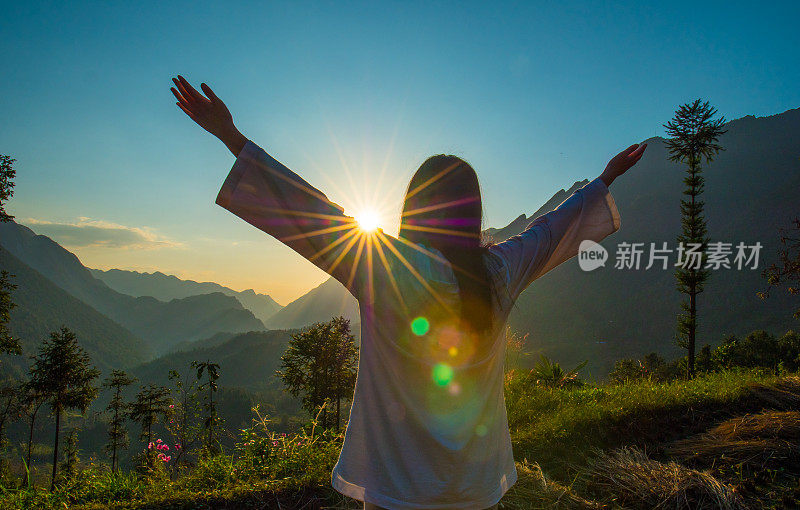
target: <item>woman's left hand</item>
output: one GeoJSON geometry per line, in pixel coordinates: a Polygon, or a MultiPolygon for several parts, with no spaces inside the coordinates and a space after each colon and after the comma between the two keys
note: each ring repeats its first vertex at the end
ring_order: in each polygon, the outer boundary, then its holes
{"type": "Polygon", "coordinates": [[[608,187],[614,180],[636,164],[642,156],[647,146],[646,142],[645,144],[634,144],[621,152],[610,160],[606,168],[600,177],[608,187]]]}

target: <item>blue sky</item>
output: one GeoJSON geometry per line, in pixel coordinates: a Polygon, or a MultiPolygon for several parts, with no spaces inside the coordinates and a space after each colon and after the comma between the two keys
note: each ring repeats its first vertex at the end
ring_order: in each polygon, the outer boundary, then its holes
{"type": "Polygon", "coordinates": [[[265,292],[286,304],[326,278],[313,265],[212,203],[233,159],[224,146],[183,116],[169,91],[171,76],[180,73],[194,83],[207,82],[228,105],[241,131],[352,213],[377,198],[386,198],[385,227],[392,232],[407,181],[422,159],[433,153],[455,153],[472,162],[482,181],[487,226],[501,226],[522,213],[530,214],[557,190],[599,174],[610,156],[632,143],[660,134],[677,105],[699,96],[708,99],[729,119],[749,115],[770,115],[800,106],[800,38],[796,25],[800,10],[797,2],[749,3],[725,2],[547,2],[493,3],[335,2],[326,3],[16,2],[2,5],[0,40],[2,55],[0,151],[17,158],[17,189],[9,208],[19,221],[60,241],[91,267],[155,270],[265,292]]]}

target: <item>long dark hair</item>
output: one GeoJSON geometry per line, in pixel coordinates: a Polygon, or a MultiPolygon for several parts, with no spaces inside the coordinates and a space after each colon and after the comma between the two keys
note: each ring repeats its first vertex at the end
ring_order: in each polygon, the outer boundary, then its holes
{"type": "Polygon", "coordinates": [[[436,155],[429,158],[421,165],[412,178],[405,196],[399,236],[413,242],[437,249],[450,262],[457,280],[461,302],[460,324],[462,328],[467,328],[476,333],[484,333],[492,328],[491,297],[488,274],[484,257],[486,249],[481,240],[481,231],[483,210],[479,183],[474,169],[461,158],[450,155],[436,155]]]}

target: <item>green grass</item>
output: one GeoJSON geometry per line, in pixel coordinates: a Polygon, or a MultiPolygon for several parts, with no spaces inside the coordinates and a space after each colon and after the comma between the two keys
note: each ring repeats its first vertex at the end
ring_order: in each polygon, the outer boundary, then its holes
{"type": "MultiPolygon", "coordinates": [[[[550,390],[537,387],[522,373],[507,378],[506,403],[520,480],[501,502],[503,508],[602,508],[616,501],[612,489],[597,489],[581,477],[605,454],[623,447],[639,447],[654,461],[652,472],[670,471],[657,465],[673,466],[665,452],[674,441],[700,433],[731,417],[782,406],[774,392],[783,379],[755,371],[734,371],[701,376],[693,380],[664,383],[642,381],[620,386],[595,386],[550,390]]],[[[341,447],[342,434],[291,435],[282,436],[255,429],[244,435],[234,454],[208,458],[173,480],[162,468],[147,476],[128,473],[113,476],[104,465],[85,465],[74,480],[52,493],[40,488],[19,489],[11,488],[0,489],[0,509],[69,508],[97,509],[102,508],[136,509],[145,508],[321,508],[359,508],[358,504],[339,495],[330,486],[330,473],[341,447]]],[[[711,473],[721,477],[721,487],[759,485],[753,494],[772,498],[777,509],[780,501],[795,497],[792,491],[797,485],[797,475],[784,473],[767,481],[727,467],[727,472],[711,473]]],[[[625,456],[615,456],[616,468],[624,470],[625,456]]],[[[688,469],[681,471],[690,482],[695,472],[688,469]]]]}

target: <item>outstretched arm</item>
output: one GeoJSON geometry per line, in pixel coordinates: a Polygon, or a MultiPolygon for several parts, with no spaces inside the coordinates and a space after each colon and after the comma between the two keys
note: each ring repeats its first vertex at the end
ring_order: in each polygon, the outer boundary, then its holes
{"type": "Polygon", "coordinates": [[[206,84],[200,85],[206,96],[199,93],[180,75],[171,90],[178,100],[178,106],[199,125],[219,138],[237,158],[216,197],[216,203],[249,223],[279,240],[340,281],[359,299],[361,293],[364,263],[367,257],[362,256],[366,242],[353,218],[345,215],[342,208],[328,200],[326,196],[242,135],[234,125],[230,111],[206,84]]]}
{"type": "Polygon", "coordinates": [[[503,261],[507,271],[509,293],[514,300],[533,281],[577,254],[582,240],[590,240],[598,242],[620,228],[620,217],[614,200],[607,187],[617,178],[637,163],[646,148],[646,144],[634,144],[612,158],[600,176],[576,191],[554,210],[533,220],[524,232],[490,247],[490,251],[499,256],[503,261]]]}
{"type": "Polygon", "coordinates": [[[205,96],[192,87],[181,75],[172,79],[176,86],[170,89],[177,99],[177,105],[193,120],[201,127],[221,140],[235,156],[239,155],[247,140],[239,131],[234,124],[231,113],[226,106],[214,93],[208,85],[201,83],[201,88],[206,95],[205,96]]]}

